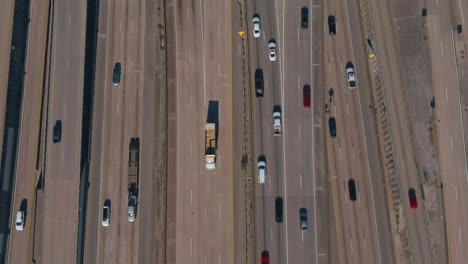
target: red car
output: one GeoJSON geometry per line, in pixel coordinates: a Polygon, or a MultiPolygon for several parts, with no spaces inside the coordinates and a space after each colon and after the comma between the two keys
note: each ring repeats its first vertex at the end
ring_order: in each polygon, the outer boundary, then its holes
{"type": "Polygon", "coordinates": [[[264,250],[263,252],[262,250],[261,257],[261,264],[269,264],[269,255],[268,251],[264,250]]]}
{"type": "Polygon", "coordinates": [[[409,191],[409,195],[410,205],[411,209],[417,209],[418,205],[417,203],[416,192],[414,188],[410,188],[409,191]]]}
{"type": "Polygon", "coordinates": [[[303,103],[304,107],[309,108],[311,104],[311,89],[310,85],[306,84],[303,87],[303,103]]]}

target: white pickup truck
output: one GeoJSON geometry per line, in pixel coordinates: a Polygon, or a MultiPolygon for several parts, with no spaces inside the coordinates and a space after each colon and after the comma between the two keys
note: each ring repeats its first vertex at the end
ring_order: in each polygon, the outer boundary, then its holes
{"type": "Polygon", "coordinates": [[[279,105],[275,105],[273,111],[273,126],[274,136],[280,136],[282,133],[282,121],[281,112],[281,108],[279,105]]]}

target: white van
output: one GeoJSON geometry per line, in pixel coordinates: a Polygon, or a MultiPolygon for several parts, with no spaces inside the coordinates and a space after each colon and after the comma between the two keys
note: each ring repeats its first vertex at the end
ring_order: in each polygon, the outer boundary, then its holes
{"type": "Polygon", "coordinates": [[[21,231],[23,231],[24,227],[24,211],[20,210],[17,212],[16,219],[16,230],[21,231]]]}
{"type": "Polygon", "coordinates": [[[266,160],[265,156],[262,155],[258,157],[258,173],[259,183],[261,184],[265,183],[266,173],[266,160]]]}

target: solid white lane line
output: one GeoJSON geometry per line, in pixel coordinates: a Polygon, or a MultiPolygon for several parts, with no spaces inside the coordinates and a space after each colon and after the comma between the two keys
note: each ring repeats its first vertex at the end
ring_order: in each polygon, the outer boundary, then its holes
{"type": "Polygon", "coordinates": [[[340,146],[339,151],[339,157],[341,161],[342,159],[342,151],[340,146]]]}
{"type": "Polygon", "coordinates": [[[190,237],[190,255],[191,257],[193,252],[192,245],[192,237],[190,237]]]}
{"type": "Polygon", "coordinates": [[[190,203],[192,204],[193,201],[192,196],[192,189],[190,189],[190,203]]]}
{"type": "Polygon", "coordinates": [[[221,206],[219,202],[218,205],[219,209],[218,216],[219,221],[221,221],[221,206]]]}
{"type": "Polygon", "coordinates": [[[459,233],[459,237],[460,243],[462,241],[461,228],[459,225],[459,231],[458,229],[459,233]]]}
{"type": "Polygon", "coordinates": [[[299,45],[300,40],[299,42],[300,38],[300,28],[298,28],[297,33],[297,41],[299,45]]]}
{"type": "Polygon", "coordinates": [[[444,55],[444,50],[442,40],[440,43],[441,51],[442,55],[444,55]]]}
{"type": "Polygon", "coordinates": [[[191,140],[190,145],[190,155],[193,156],[193,143],[191,140]]]}
{"type": "Polygon", "coordinates": [[[303,244],[304,242],[304,231],[301,232],[301,238],[303,244]]]}
{"type": "Polygon", "coordinates": [[[204,5],[202,4],[202,0],[199,1],[200,5],[201,15],[200,17],[202,30],[201,30],[202,50],[203,71],[203,80],[204,98],[204,106],[206,106],[206,67],[205,48],[204,29],[205,27],[204,22],[204,5]]]}
{"type": "Polygon", "coordinates": [[[301,124],[299,123],[298,125],[299,129],[298,130],[298,135],[300,141],[301,138],[301,124]]]}
{"type": "Polygon", "coordinates": [[[302,173],[300,173],[300,188],[302,191],[302,173]]]}
{"type": "Polygon", "coordinates": [[[298,74],[297,79],[297,88],[299,92],[300,89],[300,77],[298,74]]]}
{"type": "Polygon", "coordinates": [[[453,136],[450,136],[450,138],[451,150],[453,150],[453,136]]]}
{"type": "Polygon", "coordinates": [[[461,0],[457,1],[459,2],[459,9],[461,13],[462,23],[463,25],[464,23],[464,19],[463,10],[461,2],[461,0]]]}
{"type": "Polygon", "coordinates": [[[204,215],[204,219],[206,225],[207,219],[207,209],[205,206],[204,215]]]}
{"type": "Polygon", "coordinates": [[[446,98],[447,103],[449,98],[448,95],[448,89],[446,86],[445,92],[446,98]]]}

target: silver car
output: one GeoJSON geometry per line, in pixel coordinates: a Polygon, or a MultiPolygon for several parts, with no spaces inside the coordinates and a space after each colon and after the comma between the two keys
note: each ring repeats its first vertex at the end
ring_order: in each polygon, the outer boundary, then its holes
{"type": "Polygon", "coordinates": [[[258,14],[255,14],[252,19],[253,25],[253,34],[254,38],[259,38],[260,36],[260,18],[258,14]]]}
{"type": "Polygon", "coordinates": [[[269,56],[269,60],[272,61],[276,61],[276,43],[274,39],[271,39],[268,44],[269,56]]]}

